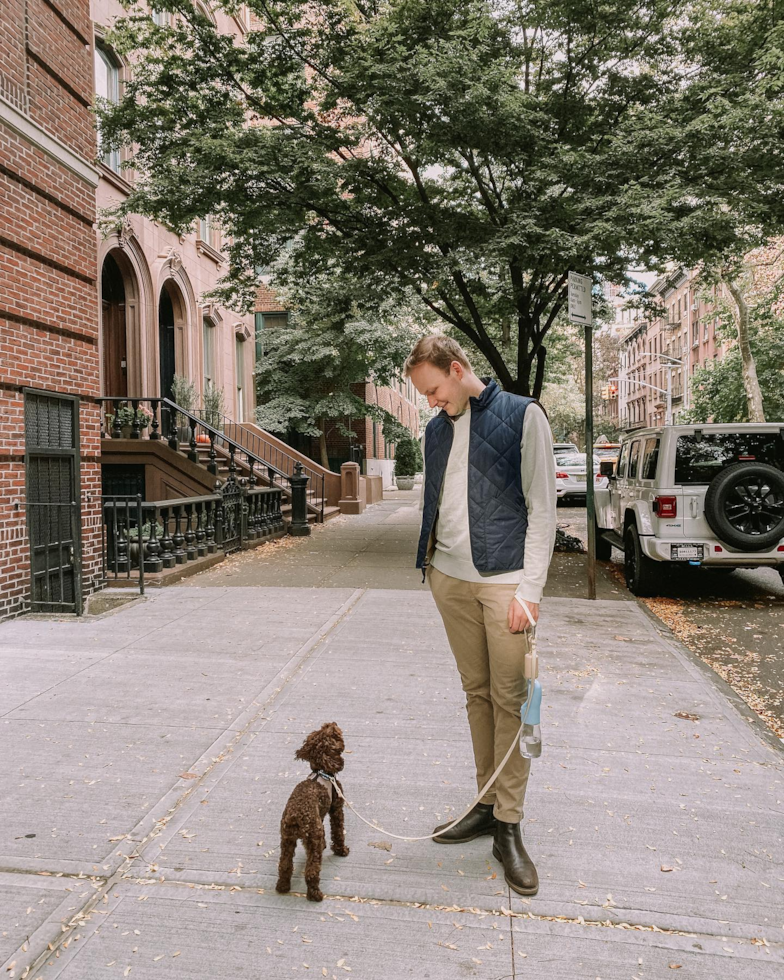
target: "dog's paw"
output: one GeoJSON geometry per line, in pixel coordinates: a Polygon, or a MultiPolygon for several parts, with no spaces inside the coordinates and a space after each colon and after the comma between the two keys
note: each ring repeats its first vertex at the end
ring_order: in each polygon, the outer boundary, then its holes
{"type": "Polygon", "coordinates": [[[341,846],[333,846],[332,850],[336,856],[345,857],[349,855],[350,851],[348,846],[345,845],[341,846]]]}
{"type": "Polygon", "coordinates": [[[324,897],[323,893],[318,889],[308,889],[307,894],[307,899],[314,902],[321,902],[324,897]]]}
{"type": "Polygon", "coordinates": [[[290,882],[278,881],[276,885],[276,891],[280,893],[288,893],[291,887],[290,882]]]}

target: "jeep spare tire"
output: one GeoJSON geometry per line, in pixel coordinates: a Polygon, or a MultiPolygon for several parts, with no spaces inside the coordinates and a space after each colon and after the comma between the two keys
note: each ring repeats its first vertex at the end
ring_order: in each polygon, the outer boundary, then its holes
{"type": "Polygon", "coordinates": [[[726,467],[710,482],[705,499],[705,516],[709,525],[720,540],[737,549],[754,552],[770,549],[784,537],[784,472],[768,464],[752,462],[739,462],[726,467]]]}

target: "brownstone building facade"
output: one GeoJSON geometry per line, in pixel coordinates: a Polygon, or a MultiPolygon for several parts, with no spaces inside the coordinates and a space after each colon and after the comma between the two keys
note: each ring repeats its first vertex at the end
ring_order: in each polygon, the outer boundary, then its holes
{"type": "Polygon", "coordinates": [[[95,235],[96,143],[90,106],[93,98],[92,28],[87,0],[5,0],[0,15],[0,197],[3,219],[0,235],[0,505],[0,618],[36,608],[46,611],[78,609],[82,595],[100,582],[99,376],[96,239],[95,235]]]}

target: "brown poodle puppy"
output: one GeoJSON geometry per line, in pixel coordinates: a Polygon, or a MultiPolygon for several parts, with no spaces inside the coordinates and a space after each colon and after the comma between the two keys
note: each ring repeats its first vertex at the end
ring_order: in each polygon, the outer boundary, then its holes
{"type": "Polygon", "coordinates": [[[293,866],[293,858],[298,840],[302,839],[306,853],[305,879],[307,886],[307,899],[320,902],[324,897],[319,887],[323,851],[326,847],[324,821],[326,814],[330,816],[332,850],[337,856],[348,856],[349,850],[345,843],[343,801],[326,776],[335,775],[345,767],[343,759],[344,743],[341,730],[334,722],[324,724],[319,730],[310,733],[294,757],[310,762],[313,772],[294,788],[283,812],[281,823],[281,849],[276,890],[282,894],[290,891],[293,866]]]}

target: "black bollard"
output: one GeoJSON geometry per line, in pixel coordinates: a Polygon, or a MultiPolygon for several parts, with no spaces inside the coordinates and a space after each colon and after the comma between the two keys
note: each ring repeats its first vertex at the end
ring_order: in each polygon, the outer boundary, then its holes
{"type": "Polygon", "coordinates": [[[291,521],[289,526],[288,533],[294,536],[307,536],[311,534],[311,530],[307,517],[307,485],[309,481],[309,477],[303,473],[303,467],[301,462],[297,461],[294,468],[294,473],[289,478],[291,486],[291,521]]]}

